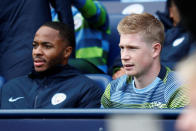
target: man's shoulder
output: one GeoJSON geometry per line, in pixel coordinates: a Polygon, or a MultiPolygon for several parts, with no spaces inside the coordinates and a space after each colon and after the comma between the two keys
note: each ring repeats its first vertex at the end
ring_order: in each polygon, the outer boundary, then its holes
{"type": "Polygon", "coordinates": [[[57,80],[59,79],[63,82],[67,83],[69,81],[73,82],[73,84],[79,84],[88,83],[86,84],[91,83],[93,83],[92,80],[85,76],[85,74],[82,74],[80,71],[73,67],[69,65],[65,66],[67,68],[65,68],[60,72],[57,74],[54,75],[56,76],[52,76],[52,79],[57,79],[57,80]]]}
{"type": "Polygon", "coordinates": [[[28,76],[19,76],[21,77],[17,77],[10,80],[6,82],[4,86],[15,84],[22,84],[27,83],[30,79],[29,80],[28,76]]]}
{"type": "Polygon", "coordinates": [[[165,94],[166,101],[168,102],[168,106],[171,108],[182,108],[188,104],[189,102],[189,97],[187,95],[187,91],[188,91],[183,82],[178,76],[178,72],[174,72],[174,71],[169,74],[171,75],[168,75],[168,81],[166,85],[165,94]]]}
{"type": "Polygon", "coordinates": [[[10,90],[8,91],[12,90],[16,90],[20,89],[24,87],[28,87],[26,86],[32,83],[30,79],[29,80],[28,76],[22,76],[20,77],[14,78],[8,81],[3,85],[2,90],[3,91],[5,91],[10,90]]]}
{"type": "Polygon", "coordinates": [[[93,83],[93,80],[89,78],[83,74],[80,74],[76,75],[73,79],[77,80],[75,81],[80,81],[82,83],[93,83]]]}
{"type": "Polygon", "coordinates": [[[111,81],[111,83],[109,83],[111,90],[114,90],[112,91],[116,90],[120,90],[126,85],[130,82],[129,79],[130,78],[126,75],[124,75],[120,77],[115,80],[111,81]]]}
{"type": "Polygon", "coordinates": [[[165,80],[166,85],[175,84],[173,83],[180,85],[178,84],[182,84],[182,83],[177,74],[178,73],[172,70],[170,70],[167,75],[165,79],[165,80]]]}
{"type": "Polygon", "coordinates": [[[80,92],[82,95],[83,93],[86,94],[87,92],[91,92],[92,94],[90,95],[95,94],[93,95],[99,94],[103,94],[103,87],[102,87],[95,81],[89,78],[83,74],[76,76],[74,80],[74,84],[75,82],[74,86],[77,86],[77,89],[81,91],[80,92]]]}
{"type": "Polygon", "coordinates": [[[165,91],[164,90],[165,94],[170,94],[172,93],[179,88],[183,86],[183,84],[181,80],[179,78],[177,74],[178,73],[174,71],[169,69],[168,67],[167,72],[165,76],[163,80],[162,78],[162,84],[159,84],[159,86],[163,86],[165,91]]]}
{"type": "Polygon", "coordinates": [[[81,87],[81,88],[85,87],[86,89],[89,88],[96,87],[97,89],[98,86],[95,81],[94,81],[86,76],[87,75],[82,74],[78,74],[74,76],[75,77],[70,78],[71,82],[75,82],[72,84],[75,85],[76,83],[77,87],[81,87]]]}
{"type": "Polygon", "coordinates": [[[179,78],[177,74],[177,72],[173,71],[169,71],[167,77],[164,82],[165,89],[164,93],[165,91],[164,95],[167,102],[173,94],[178,90],[180,89],[184,86],[183,83],[179,78]]]}
{"type": "Polygon", "coordinates": [[[161,80],[165,85],[175,83],[173,82],[177,83],[175,82],[179,83],[180,81],[177,76],[177,74],[173,69],[172,71],[169,67],[165,66],[162,66],[161,69],[160,74],[159,72],[158,78],[162,79],[161,80]]]}

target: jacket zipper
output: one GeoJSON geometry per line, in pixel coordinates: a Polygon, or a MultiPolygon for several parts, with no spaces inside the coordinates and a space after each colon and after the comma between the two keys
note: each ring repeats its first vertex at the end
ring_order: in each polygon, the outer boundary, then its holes
{"type": "Polygon", "coordinates": [[[43,81],[41,85],[39,85],[39,86],[37,94],[35,97],[34,104],[33,108],[36,109],[37,107],[37,103],[40,91],[45,87],[47,87],[46,84],[47,86],[47,76],[44,81],[43,79],[43,81]],[[45,86],[43,86],[44,84],[45,86]]]}
{"type": "Polygon", "coordinates": [[[38,95],[36,95],[34,102],[34,110],[37,106],[38,95]]]}

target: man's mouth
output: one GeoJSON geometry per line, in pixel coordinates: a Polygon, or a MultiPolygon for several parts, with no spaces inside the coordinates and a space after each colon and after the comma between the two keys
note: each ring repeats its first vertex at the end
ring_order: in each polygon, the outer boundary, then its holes
{"type": "Polygon", "coordinates": [[[125,70],[129,70],[133,68],[134,64],[124,64],[124,66],[125,70]]]}
{"type": "Polygon", "coordinates": [[[44,65],[45,64],[45,60],[41,59],[34,59],[34,66],[39,67],[44,65]]]}

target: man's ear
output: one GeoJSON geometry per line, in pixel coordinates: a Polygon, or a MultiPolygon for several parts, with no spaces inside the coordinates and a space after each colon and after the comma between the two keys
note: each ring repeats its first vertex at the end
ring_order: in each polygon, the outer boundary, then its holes
{"type": "Polygon", "coordinates": [[[67,59],[69,58],[72,52],[72,47],[71,46],[67,46],[65,49],[64,54],[64,58],[67,59]]]}
{"type": "Polygon", "coordinates": [[[155,58],[159,56],[160,56],[161,50],[161,44],[159,43],[155,43],[152,45],[153,53],[152,51],[153,55],[152,53],[153,58],[155,58]]]}

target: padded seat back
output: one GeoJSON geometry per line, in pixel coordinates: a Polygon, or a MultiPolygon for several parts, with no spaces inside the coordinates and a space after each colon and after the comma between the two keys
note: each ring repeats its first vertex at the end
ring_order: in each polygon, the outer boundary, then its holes
{"type": "Polygon", "coordinates": [[[98,87],[99,87],[104,90],[105,90],[105,89],[107,86],[112,80],[111,76],[110,76],[106,74],[85,74],[85,76],[86,76],[95,82],[96,85],[97,83],[98,87]]]}

